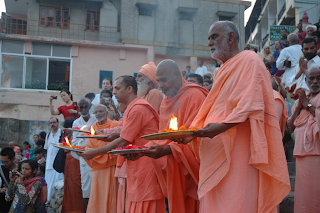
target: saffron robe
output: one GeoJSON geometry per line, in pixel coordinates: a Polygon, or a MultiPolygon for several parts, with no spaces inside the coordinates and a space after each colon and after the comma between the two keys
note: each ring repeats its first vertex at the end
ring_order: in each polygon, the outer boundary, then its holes
{"type": "Polygon", "coordinates": [[[162,101],[164,96],[163,96],[162,92],[157,89],[153,89],[149,91],[146,95],[142,97],[144,99],[155,109],[158,114],[159,114],[160,105],[162,101]]]}
{"type": "MultiPolygon", "coordinates": [[[[151,158],[145,156],[135,161],[131,161],[125,160],[127,179],[127,192],[126,213],[138,213],[142,212],[147,213],[165,213],[165,204],[164,197],[159,184],[157,178],[152,162],[151,158]]],[[[148,141],[139,137],[157,132],[159,127],[159,116],[155,110],[145,99],[137,98],[128,105],[122,119],[123,122],[120,137],[128,141],[134,145],[144,146],[148,141]]],[[[116,165],[121,167],[121,164],[116,165]]]]}
{"type": "Polygon", "coordinates": [[[200,200],[200,212],[207,212],[212,209],[222,213],[234,212],[235,208],[239,213],[256,212],[260,213],[277,212],[276,207],[291,190],[290,185],[286,159],[282,143],[282,137],[277,116],[269,74],[259,56],[251,51],[243,51],[227,61],[220,67],[215,76],[213,87],[192,124],[201,129],[209,123],[240,123],[213,138],[202,138],[200,145],[200,167],[198,193],[200,200]],[[243,72],[248,69],[251,72],[243,72]]]}
{"type": "MultiPolygon", "coordinates": [[[[87,212],[99,212],[103,213],[112,212],[116,212],[117,198],[117,192],[118,182],[116,177],[114,177],[116,163],[117,161],[117,156],[115,155],[106,154],[97,156],[90,160],[86,160],[88,164],[92,169],[91,189],[90,193],[89,204],[88,202],[87,212]]],[[[86,148],[92,148],[97,149],[106,145],[107,143],[103,141],[95,139],[88,139],[87,143],[86,148]]],[[[113,121],[108,118],[106,124],[100,125],[98,121],[93,128],[97,130],[116,127],[118,125],[118,121],[113,121]]]]}

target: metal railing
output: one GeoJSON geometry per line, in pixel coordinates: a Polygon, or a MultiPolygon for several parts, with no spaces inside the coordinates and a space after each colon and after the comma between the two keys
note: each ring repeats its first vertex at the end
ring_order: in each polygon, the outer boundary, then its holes
{"type": "Polygon", "coordinates": [[[262,48],[263,48],[265,44],[268,40],[269,38],[269,34],[268,34],[263,38],[262,43],[262,48]]]}
{"type": "Polygon", "coordinates": [[[39,20],[23,19],[18,19],[10,17],[2,16],[0,26],[0,33],[11,34],[16,34],[36,36],[40,36],[49,37],[70,39],[81,40],[99,41],[106,42],[122,42],[121,33],[121,28],[115,27],[100,26],[94,25],[94,26],[83,24],[68,23],[67,26],[61,22],[52,22],[42,23],[44,22],[39,20]]]}
{"type": "Polygon", "coordinates": [[[286,9],[286,2],[284,2],[284,4],[280,11],[279,12],[278,17],[277,15],[278,18],[278,22],[280,20],[284,13],[286,9]]]}

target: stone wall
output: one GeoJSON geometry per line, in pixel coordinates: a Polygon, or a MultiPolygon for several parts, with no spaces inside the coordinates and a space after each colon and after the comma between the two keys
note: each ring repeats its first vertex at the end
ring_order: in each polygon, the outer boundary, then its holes
{"type": "MultiPolygon", "coordinates": [[[[13,141],[14,141],[16,145],[22,148],[23,147],[22,145],[24,141],[28,141],[29,143],[33,143],[33,135],[35,134],[39,134],[41,131],[45,131],[46,133],[50,132],[50,127],[48,121],[37,121],[21,120],[9,118],[0,118],[0,127],[1,131],[0,138],[0,148],[3,148],[8,146],[8,142],[13,141]]],[[[60,127],[62,130],[62,122],[60,122],[60,127]]]]}

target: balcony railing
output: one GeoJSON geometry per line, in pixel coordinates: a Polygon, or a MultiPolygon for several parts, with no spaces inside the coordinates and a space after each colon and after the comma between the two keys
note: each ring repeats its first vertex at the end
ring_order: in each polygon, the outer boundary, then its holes
{"type": "Polygon", "coordinates": [[[81,40],[99,41],[106,42],[121,42],[121,28],[113,27],[100,26],[94,25],[94,26],[83,24],[68,23],[67,28],[65,23],[50,23],[50,25],[45,25],[39,20],[23,19],[19,19],[8,17],[3,16],[1,19],[0,29],[0,33],[11,34],[19,34],[24,35],[39,36],[59,38],[81,40]]]}
{"type": "Polygon", "coordinates": [[[279,10],[278,19],[278,23],[279,21],[283,15],[286,9],[286,2],[284,2],[284,4],[280,11],[279,10]]]}
{"type": "Polygon", "coordinates": [[[268,33],[263,39],[262,42],[262,47],[264,47],[265,43],[268,41],[269,35],[268,33]]]}

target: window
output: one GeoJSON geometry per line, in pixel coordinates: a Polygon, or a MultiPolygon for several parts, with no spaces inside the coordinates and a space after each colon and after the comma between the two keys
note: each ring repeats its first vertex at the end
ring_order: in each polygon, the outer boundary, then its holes
{"type": "Polygon", "coordinates": [[[86,30],[91,31],[99,31],[99,23],[100,13],[97,11],[86,11],[86,30]]]}
{"type": "Polygon", "coordinates": [[[7,34],[21,34],[26,35],[27,25],[27,21],[21,19],[17,19],[9,17],[7,17],[6,22],[7,26],[6,31],[7,34]]]}
{"type": "Polygon", "coordinates": [[[219,21],[232,21],[232,17],[223,16],[219,16],[219,21]]]}
{"type": "Polygon", "coordinates": [[[99,81],[99,87],[101,90],[102,86],[102,82],[104,78],[108,78],[113,79],[113,71],[106,71],[100,70],[99,81]]]}
{"type": "Polygon", "coordinates": [[[180,10],[179,15],[179,20],[181,20],[192,21],[193,17],[193,13],[187,12],[181,12],[180,10]]]}
{"type": "Polygon", "coordinates": [[[152,9],[145,7],[139,7],[138,11],[140,16],[148,16],[152,17],[152,9]]]}
{"type": "Polygon", "coordinates": [[[69,29],[70,13],[70,9],[68,8],[64,8],[60,7],[56,8],[52,7],[40,6],[40,20],[39,24],[40,26],[49,27],[61,28],[61,25],[63,29],[69,29]]]}
{"type": "Polygon", "coordinates": [[[55,45],[40,43],[33,43],[32,54],[24,54],[24,42],[17,41],[3,40],[1,47],[1,56],[2,66],[0,72],[0,87],[5,88],[37,89],[38,90],[56,90],[69,89],[70,77],[70,62],[71,58],[70,54],[71,50],[70,46],[55,45]]]}

